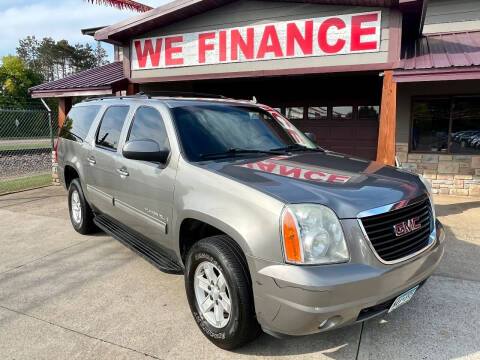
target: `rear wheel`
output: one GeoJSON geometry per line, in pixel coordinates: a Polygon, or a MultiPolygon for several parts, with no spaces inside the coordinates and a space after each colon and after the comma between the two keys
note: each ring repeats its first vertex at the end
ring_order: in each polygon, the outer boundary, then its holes
{"type": "Polygon", "coordinates": [[[93,222],[94,215],[84,196],[79,179],[77,178],[72,180],[69,187],[68,196],[68,201],[70,217],[72,225],[76,231],[82,234],[88,234],[97,231],[97,228],[93,222]]]}
{"type": "Polygon", "coordinates": [[[229,236],[220,235],[203,239],[193,245],[187,256],[185,278],[185,283],[188,300],[193,315],[200,329],[209,340],[219,347],[226,349],[234,349],[256,338],[261,332],[255,316],[252,288],[246,261],[240,248],[229,236]]]}

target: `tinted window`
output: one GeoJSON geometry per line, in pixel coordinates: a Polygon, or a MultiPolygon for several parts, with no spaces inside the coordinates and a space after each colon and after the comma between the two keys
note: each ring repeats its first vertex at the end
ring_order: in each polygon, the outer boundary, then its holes
{"type": "Polygon", "coordinates": [[[308,107],[308,111],[307,113],[308,119],[321,120],[326,120],[328,116],[328,110],[326,106],[319,106],[315,107],[308,107]]]}
{"type": "Polygon", "coordinates": [[[359,120],[378,120],[379,118],[380,111],[380,107],[378,106],[360,106],[358,109],[358,114],[359,120]]]}
{"type": "Polygon", "coordinates": [[[451,153],[480,154],[480,97],[470,97],[468,98],[455,98],[454,101],[452,117],[451,149],[451,153]]]}
{"type": "Polygon", "coordinates": [[[304,111],[303,107],[287,107],[286,110],[286,116],[288,119],[292,119],[294,120],[299,119],[303,119],[303,115],[304,111]]]}
{"type": "Polygon", "coordinates": [[[227,105],[195,105],[174,108],[173,112],[181,143],[188,158],[194,161],[203,160],[202,155],[226,151],[230,149],[266,150],[280,148],[297,143],[314,149],[315,145],[291,124],[284,120],[282,124],[265,111],[255,107],[227,105]]]}
{"type": "Polygon", "coordinates": [[[156,109],[149,107],[140,107],[136,112],[130,132],[128,140],[135,140],[150,139],[156,141],[162,150],[162,148],[169,149],[169,144],[168,139],[163,121],[161,115],[156,109]]]}
{"type": "Polygon", "coordinates": [[[96,144],[110,149],[116,150],[119,142],[120,136],[124,121],[129,110],[129,106],[112,106],[106,110],[102,120],[98,131],[96,140],[96,144]]]}
{"type": "Polygon", "coordinates": [[[450,116],[450,111],[451,103],[450,99],[430,99],[428,100],[414,100],[413,105],[412,144],[412,150],[431,152],[446,152],[448,149],[448,136],[450,116]]]}
{"type": "Polygon", "coordinates": [[[97,115],[101,107],[100,105],[92,105],[88,106],[81,106],[75,107],[71,109],[67,116],[60,132],[60,137],[61,137],[76,141],[83,141],[87,135],[91,125],[93,121],[97,115]]]}
{"type": "Polygon", "coordinates": [[[353,106],[334,106],[332,110],[332,119],[335,120],[348,120],[352,119],[353,115],[353,106]]]}

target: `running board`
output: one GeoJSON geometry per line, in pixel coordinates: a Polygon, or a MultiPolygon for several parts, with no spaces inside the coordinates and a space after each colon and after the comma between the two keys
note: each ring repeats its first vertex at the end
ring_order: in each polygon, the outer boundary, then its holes
{"type": "Polygon", "coordinates": [[[106,215],[96,215],[93,222],[101,229],[138,254],[157,268],[164,272],[174,274],[183,274],[183,268],[165,252],[153,245],[151,241],[139,234],[126,228],[106,215]]]}

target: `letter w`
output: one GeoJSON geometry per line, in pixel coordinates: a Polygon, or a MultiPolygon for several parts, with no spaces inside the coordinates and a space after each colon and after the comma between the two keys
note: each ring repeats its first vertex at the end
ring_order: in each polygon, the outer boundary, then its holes
{"type": "Polygon", "coordinates": [[[162,38],[157,38],[156,41],[155,49],[153,48],[152,41],[149,39],[145,40],[144,45],[143,52],[141,46],[141,41],[135,41],[135,46],[138,62],[140,68],[145,68],[146,66],[148,55],[150,58],[152,67],[159,67],[161,49],[162,45],[162,38]]]}

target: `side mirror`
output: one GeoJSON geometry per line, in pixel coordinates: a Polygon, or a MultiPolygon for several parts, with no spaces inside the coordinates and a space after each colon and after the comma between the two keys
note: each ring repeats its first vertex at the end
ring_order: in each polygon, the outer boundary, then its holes
{"type": "Polygon", "coordinates": [[[160,149],[159,145],[156,141],[149,139],[143,140],[136,140],[128,141],[124,146],[122,150],[122,155],[126,158],[134,160],[151,161],[163,163],[166,163],[170,153],[170,150],[166,149],[160,149]]]}
{"type": "Polygon", "coordinates": [[[316,135],[313,133],[308,132],[304,134],[308,137],[308,138],[314,142],[316,142],[316,135]]]}

